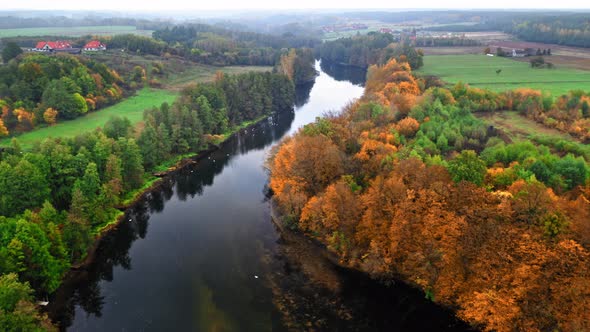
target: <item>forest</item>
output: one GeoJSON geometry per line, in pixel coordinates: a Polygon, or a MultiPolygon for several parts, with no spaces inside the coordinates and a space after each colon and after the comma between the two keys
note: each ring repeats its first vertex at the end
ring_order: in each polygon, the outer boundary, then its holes
{"type": "Polygon", "coordinates": [[[386,33],[372,32],[366,35],[343,38],[332,41],[326,42],[317,47],[316,52],[322,60],[340,64],[365,68],[375,64],[385,64],[390,58],[395,58],[399,60],[403,56],[413,69],[419,69],[423,64],[421,51],[414,48],[405,42],[396,44],[394,36],[386,33]]]}
{"type": "Polygon", "coordinates": [[[139,19],[123,17],[101,17],[94,15],[88,15],[78,18],[74,18],[63,15],[39,15],[35,17],[26,17],[18,15],[18,13],[10,13],[13,14],[0,17],[0,28],[5,29],[16,28],[57,27],[88,26],[135,26],[139,29],[145,29],[147,30],[160,28],[169,25],[171,23],[145,19],[139,19]]]}
{"type": "Polygon", "coordinates": [[[508,25],[505,31],[511,33],[524,40],[536,42],[551,43],[573,46],[584,47],[590,47],[590,24],[588,20],[588,16],[584,14],[572,14],[568,15],[563,15],[531,17],[515,22],[511,25],[508,25]]]}
{"type": "Polygon", "coordinates": [[[290,34],[284,34],[280,36],[244,31],[238,31],[205,24],[192,24],[188,25],[178,25],[157,30],[153,33],[153,37],[164,42],[168,45],[167,51],[173,54],[181,56],[196,62],[215,65],[274,65],[284,50],[292,48],[312,48],[319,43],[318,39],[290,34]]]}
{"type": "Polygon", "coordinates": [[[476,12],[472,13],[471,21],[476,24],[470,25],[458,24],[427,28],[431,31],[453,31],[457,32],[474,31],[501,31],[512,34],[525,41],[547,43],[581,47],[590,47],[590,27],[587,14],[570,12],[559,13],[544,11],[534,13],[528,12],[476,12]]]}
{"type": "Polygon", "coordinates": [[[294,100],[294,84],[286,75],[267,73],[242,74],[233,76],[219,74],[213,83],[201,84],[185,89],[173,105],[163,104],[160,108],[145,110],[143,123],[133,127],[126,118],[114,117],[103,128],[68,139],[48,138],[36,145],[32,151],[22,151],[16,139],[0,153],[0,276],[0,330],[33,331],[48,324],[45,317],[37,313],[31,302],[34,296],[52,293],[59,286],[64,275],[70,267],[83,261],[96,236],[123,213],[118,209],[125,205],[124,201],[144,190],[144,186],[155,178],[150,174],[157,166],[176,156],[197,153],[230,134],[235,127],[245,121],[256,120],[274,113],[291,111],[294,100]]]}
{"type": "Polygon", "coordinates": [[[534,116],[570,112],[580,119],[585,96],[577,92],[562,98],[543,98],[541,93],[524,90],[498,94],[460,84],[450,89],[437,86],[432,81],[415,77],[408,62],[391,59],[386,64],[369,66],[364,96],[344,109],[340,115],[330,115],[304,127],[276,149],[268,162],[271,174],[270,187],[283,224],[318,240],[339,257],[341,265],[366,272],[385,283],[401,280],[423,291],[426,298],[455,310],[458,317],[475,327],[487,331],[582,331],[590,329],[589,285],[590,249],[590,157],[583,149],[564,151],[555,142],[509,141],[501,132],[475,117],[474,113],[510,108],[534,116]]]}

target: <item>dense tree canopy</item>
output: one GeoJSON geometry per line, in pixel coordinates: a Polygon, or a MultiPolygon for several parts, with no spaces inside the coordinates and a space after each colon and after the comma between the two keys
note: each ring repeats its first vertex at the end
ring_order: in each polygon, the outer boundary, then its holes
{"type": "Polygon", "coordinates": [[[2,58],[4,63],[6,63],[15,58],[19,55],[23,53],[22,49],[14,42],[9,42],[4,45],[4,46],[2,50],[2,58]]]}
{"type": "MultiPolygon", "coordinates": [[[[279,147],[269,161],[271,173],[270,184],[278,210],[287,224],[324,243],[329,250],[339,255],[342,264],[365,271],[382,280],[401,279],[423,290],[428,298],[456,309],[459,317],[487,331],[577,331],[590,329],[590,307],[584,299],[590,296],[588,280],[590,263],[589,190],[590,169],[583,146],[564,154],[555,148],[559,143],[505,141],[482,121],[473,116],[472,112],[510,107],[529,112],[545,104],[541,94],[513,92],[503,95],[459,85],[451,90],[440,88],[425,89],[425,82],[412,76],[409,64],[392,59],[386,65],[370,67],[364,96],[341,113],[306,126],[279,147]]],[[[578,99],[572,106],[581,105],[578,99]]]]}
{"type": "MultiPolygon", "coordinates": [[[[257,120],[277,112],[292,111],[294,99],[294,84],[286,75],[266,72],[231,76],[219,75],[214,83],[201,84],[187,88],[173,105],[164,104],[159,108],[144,111],[143,123],[132,127],[128,119],[116,117],[110,119],[103,128],[71,138],[49,138],[37,143],[31,151],[22,151],[15,138],[10,147],[0,150],[0,330],[36,331],[52,329],[44,317],[36,313],[29,284],[37,295],[49,294],[56,290],[68,268],[84,259],[96,235],[122,214],[116,207],[142,189],[145,180],[155,178],[148,172],[178,155],[200,152],[211,143],[217,143],[243,122],[257,120]]],[[[42,98],[49,106],[64,109],[68,97],[84,90],[83,85],[74,83],[68,77],[49,81],[42,98]]]]}
{"type": "Polygon", "coordinates": [[[393,35],[384,33],[372,32],[367,35],[343,38],[332,41],[326,42],[319,46],[319,54],[321,59],[331,62],[365,68],[375,64],[385,64],[389,59],[394,58],[403,62],[408,62],[414,70],[420,68],[423,64],[421,51],[417,50],[406,43],[400,43],[394,39],[393,35]],[[399,59],[403,55],[405,59],[399,59]]]}

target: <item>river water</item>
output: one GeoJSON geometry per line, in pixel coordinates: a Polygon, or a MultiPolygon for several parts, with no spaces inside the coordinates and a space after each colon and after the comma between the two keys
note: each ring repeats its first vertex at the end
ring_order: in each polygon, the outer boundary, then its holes
{"type": "Polygon", "coordinates": [[[313,83],[298,89],[294,111],[276,115],[252,128],[240,132],[208,157],[164,179],[164,183],[126,213],[125,221],[101,241],[94,263],[70,277],[52,298],[48,313],[65,331],[258,331],[307,330],[460,331],[466,329],[451,314],[427,301],[421,294],[399,283],[386,287],[360,274],[335,267],[314,253],[314,245],[296,249],[281,237],[271,221],[266,188],[268,175],[263,166],[271,147],[327,111],[336,111],[352,100],[362,95],[363,72],[331,66],[320,66],[319,62],[315,65],[320,74],[313,83]]]}

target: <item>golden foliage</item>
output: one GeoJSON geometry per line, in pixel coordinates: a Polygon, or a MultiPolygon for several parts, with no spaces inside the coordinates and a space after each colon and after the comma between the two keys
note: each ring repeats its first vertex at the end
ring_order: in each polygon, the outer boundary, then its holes
{"type": "Polygon", "coordinates": [[[420,126],[419,122],[416,120],[410,117],[406,117],[398,122],[396,126],[396,130],[402,135],[406,136],[407,137],[413,137],[413,136],[418,130],[420,126]]]}
{"type": "Polygon", "coordinates": [[[56,123],[56,118],[58,114],[58,112],[52,108],[47,108],[45,112],[43,114],[43,118],[46,123],[50,125],[52,125],[56,123]]]}
{"type": "MultiPolygon", "coordinates": [[[[330,117],[331,134],[311,136],[302,132],[287,140],[279,147],[270,163],[271,176],[270,185],[281,211],[303,231],[316,238],[339,255],[343,264],[358,268],[382,279],[399,278],[420,288],[437,302],[456,308],[460,318],[487,331],[586,331],[590,330],[590,211],[590,185],[560,197],[540,182],[519,180],[514,173],[518,165],[514,163],[508,167],[498,165],[488,170],[485,182],[492,188],[504,190],[493,192],[471,183],[454,183],[444,166],[428,166],[418,158],[399,157],[399,134],[411,139],[419,129],[421,123],[407,116],[395,124],[391,117],[358,116],[365,111],[384,114],[378,104],[396,109],[406,115],[420,96],[420,90],[407,65],[391,60],[385,66],[370,66],[365,95],[361,101],[348,107],[341,116],[330,117]],[[562,216],[564,230],[548,236],[544,227],[548,216],[562,216]]],[[[493,101],[483,100],[482,105],[498,107],[507,105],[542,114],[543,95],[532,89],[521,89],[493,101]]],[[[463,102],[460,96],[456,100],[447,92],[434,89],[423,100],[428,101],[437,98],[446,104],[463,102]]],[[[488,98],[489,94],[481,89],[466,89],[467,98],[488,98]]],[[[578,118],[563,127],[584,133],[585,122],[578,118]]],[[[573,115],[569,113],[564,117],[570,119],[573,115]]]]}
{"type": "Polygon", "coordinates": [[[0,137],[8,136],[9,132],[5,125],[4,124],[3,120],[0,117],[0,137]]]}

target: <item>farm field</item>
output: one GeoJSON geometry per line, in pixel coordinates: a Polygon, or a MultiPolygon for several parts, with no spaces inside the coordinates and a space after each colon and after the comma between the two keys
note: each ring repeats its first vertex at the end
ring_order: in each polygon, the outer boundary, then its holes
{"type": "Polygon", "coordinates": [[[152,30],[139,30],[134,26],[83,26],[81,27],[57,27],[35,28],[24,28],[4,29],[0,29],[0,38],[14,37],[23,36],[21,37],[30,36],[61,36],[76,37],[86,35],[105,35],[128,34],[134,34],[147,36],[151,36],[152,30]]]}
{"type": "MultiPolygon", "coordinates": [[[[386,28],[394,30],[405,30],[413,28],[443,27],[450,24],[436,24],[414,21],[410,21],[402,23],[390,23],[377,20],[351,20],[347,23],[357,23],[364,24],[368,26],[366,29],[362,29],[343,31],[337,31],[324,33],[322,39],[326,41],[335,40],[335,39],[351,37],[360,34],[366,34],[373,31],[377,31],[382,28],[386,28]]],[[[463,25],[467,26],[475,24],[471,22],[457,23],[457,25],[463,25]]]]}
{"type": "MultiPolygon", "coordinates": [[[[159,90],[147,88],[139,91],[136,95],[126,99],[119,103],[97,111],[88,113],[84,116],[71,120],[62,122],[50,127],[45,127],[17,136],[19,143],[25,148],[30,148],[35,141],[41,140],[47,137],[72,137],[81,133],[93,130],[98,127],[102,127],[111,117],[116,115],[128,118],[132,123],[136,123],[142,120],[143,112],[145,109],[160,105],[164,102],[172,103],[178,94],[165,90],[159,90]]],[[[0,146],[10,144],[10,137],[0,141],[0,146]]]]}
{"type": "Polygon", "coordinates": [[[490,57],[483,55],[430,55],[424,57],[424,65],[417,73],[437,76],[449,84],[454,84],[461,81],[475,87],[485,88],[497,91],[503,91],[516,88],[527,87],[547,91],[554,96],[561,95],[575,89],[590,91],[590,72],[571,68],[539,69],[532,69],[529,63],[498,57],[490,57]],[[498,69],[502,71],[497,74],[498,69]]]}

